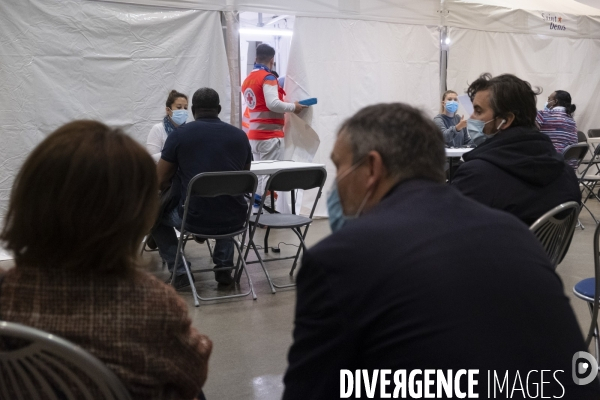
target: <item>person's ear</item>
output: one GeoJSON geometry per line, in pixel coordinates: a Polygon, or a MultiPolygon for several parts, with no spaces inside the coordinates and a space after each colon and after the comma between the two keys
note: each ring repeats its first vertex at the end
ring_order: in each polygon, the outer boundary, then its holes
{"type": "Polygon", "coordinates": [[[194,105],[192,105],[191,108],[192,114],[195,120],[195,114],[196,114],[194,105]]]}
{"type": "Polygon", "coordinates": [[[515,120],[515,116],[514,113],[511,112],[507,114],[506,117],[505,117],[501,119],[506,121],[502,124],[502,129],[506,129],[510,127],[514,121],[515,120]]]}
{"type": "Polygon", "coordinates": [[[367,154],[365,163],[366,163],[368,169],[367,186],[367,190],[375,190],[377,186],[385,176],[386,170],[380,153],[376,151],[372,150],[367,154]]]}
{"type": "Polygon", "coordinates": [[[222,109],[223,108],[219,105],[217,109],[217,114],[221,114],[220,113],[222,109]]]}
{"type": "Polygon", "coordinates": [[[168,107],[166,107],[165,110],[167,115],[172,116],[172,110],[168,107]]]}

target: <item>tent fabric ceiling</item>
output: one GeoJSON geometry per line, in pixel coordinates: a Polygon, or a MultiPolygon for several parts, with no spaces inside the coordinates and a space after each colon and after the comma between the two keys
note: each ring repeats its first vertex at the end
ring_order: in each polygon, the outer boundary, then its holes
{"type": "MultiPolygon", "coordinates": [[[[278,14],[287,13],[299,16],[364,18],[371,19],[379,17],[383,20],[407,20],[413,19],[415,24],[419,22],[426,25],[437,24],[439,17],[437,12],[441,7],[442,0],[396,0],[392,1],[380,0],[253,0],[248,1],[244,0],[90,0],[94,1],[106,1],[166,7],[226,11],[241,11],[270,12],[278,14]]],[[[541,11],[561,13],[576,15],[600,16],[600,0],[449,0],[445,0],[446,5],[451,6],[471,5],[492,6],[516,10],[541,11]],[[596,7],[590,5],[595,3],[596,7]]]]}
{"type": "Polygon", "coordinates": [[[298,16],[368,20],[416,25],[436,26],[444,25],[468,29],[502,32],[523,33],[534,33],[555,36],[567,37],[600,38],[600,9],[572,0],[449,0],[442,2],[438,0],[395,0],[394,2],[383,0],[255,0],[248,1],[242,0],[87,0],[91,1],[106,1],[190,9],[264,12],[278,15],[287,14],[298,16]],[[440,12],[444,8],[448,12],[440,12]]]}

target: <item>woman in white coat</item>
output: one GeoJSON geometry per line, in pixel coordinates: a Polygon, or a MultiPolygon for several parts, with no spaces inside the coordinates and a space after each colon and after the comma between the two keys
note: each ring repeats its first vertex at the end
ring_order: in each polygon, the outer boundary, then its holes
{"type": "Polygon", "coordinates": [[[166,114],[162,121],[152,127],[147,139],[146,147],[156,163],[161,158],[161,152],[168,135],[178,127],[186,123],[188,116],[188,99],[185,94],[172,90],[169,94],[166,103],[166,114]]]}

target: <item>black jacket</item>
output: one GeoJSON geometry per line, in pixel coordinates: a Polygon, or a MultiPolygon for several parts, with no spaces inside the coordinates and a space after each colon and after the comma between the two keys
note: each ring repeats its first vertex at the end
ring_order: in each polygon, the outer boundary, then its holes
{"type": "Polygon", "coordinates": [[[557,153],[550,139],[535,128],[514,127],[504,131],[463,156],[464,162],[458,169],[451,184],[464,194],[488,206],[508,212],[516,216],[529,226],[546,212],[562,203],[573,201],[581,203],[581,196],[577,179],[572,168],[565,163],[562,155],[557,153]]]}
{"type": "MultiPolygon", "coordinates": [[[[487,398],[487,370],[498,371],[501,380],[508,369],[511,389],[518,370],[524,382],[529,370],[564,370],[557,375],[566,392],[564,399],[599,399],[598,385],[576,386],[571,376],[571,361],[575,352],[584,349],[582,334],[559,279],[538,241],[521,222],[509,214],[493,210],[467,198],[449,186],[421,180],[412,180],[399,184],[372,210],[325,239],[305,253],[297,280],[297,298],[293,343],[288,356],[289,366],[284,378],[285,388],[283,400],[330,400],[340,398],[340,369],[367,369],[371,377],[374,369],[407,370],[407,376],[414,369],[479,369],[477,392],[480,398],[487,398]]],[[[544,396],[560,395],[562,391],[550,374],[545,373],[544,396]]],[[[533,373],[528,381],[530,385],[540,378],[539,373],[533,373]]],[[[494,398],[508,398],[506,390],[494,398]]],[[[362,398],[367,398],[363,385],[362,398]]],[[[380,398],[379,388],[374,398],[380,398]]]]}

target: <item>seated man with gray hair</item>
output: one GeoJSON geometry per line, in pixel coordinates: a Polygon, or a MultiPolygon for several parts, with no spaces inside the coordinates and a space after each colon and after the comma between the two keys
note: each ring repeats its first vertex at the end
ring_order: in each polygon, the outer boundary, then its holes
{"type": "Polygon", "coordinates": [[[466,197],[444,183],[445,144],[439,129],[419,111],[406,104],[376,104],[362,109],[342,125],[332,152],[332,159],[337,169],[336,184],[344,214],[356,219],[306,252],[297,279],[297,298],[293,344],[289,352],[283,399],[386,398],[397,389],[403,398],[464,398],[468,390],[485,399],[497,376],[502,387],[494,387],[494,398],[518,398],[527,391],[533,396],[543,386],[543,395],[577,399],[599,399],[600,391],[597,381],[585,386],[576,385],[571,374],[571,364],[574,354],[585,349],[581,332],[561,283],[539,242],[518,219],[507,213],[489,208],[466,197]]]}

